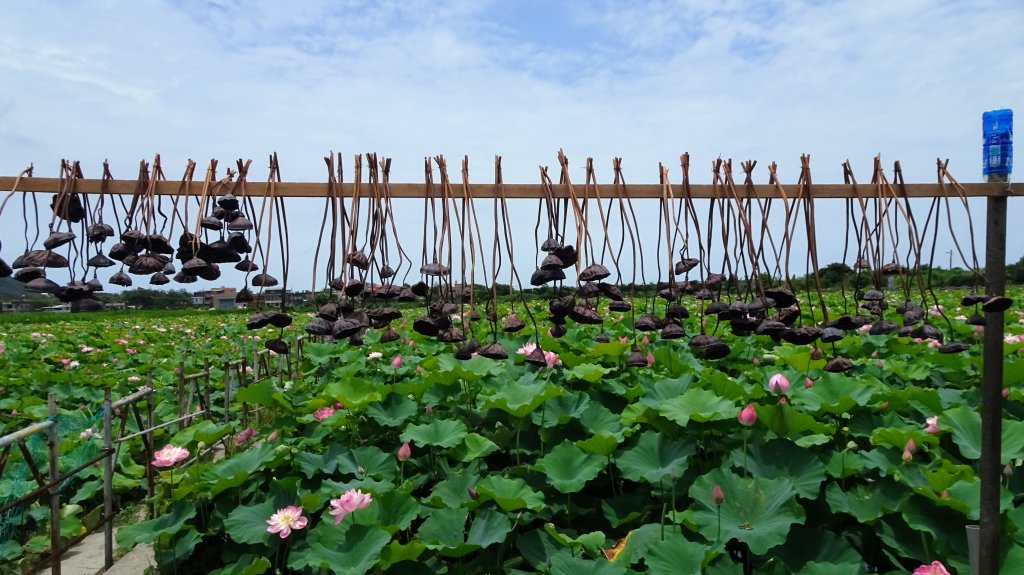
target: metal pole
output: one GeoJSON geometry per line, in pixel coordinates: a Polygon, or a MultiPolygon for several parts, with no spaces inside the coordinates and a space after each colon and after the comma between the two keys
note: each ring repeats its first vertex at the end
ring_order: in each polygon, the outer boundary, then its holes
{"type": "MultiPolygon", "coordinates": [[[[980,538],[979,575],[997,575],[999,571],[1002,526],[999,507],[1001,486],[1000,481],[1002,467],[1001,452],[1004,312],[985,312],[985,319],[981,413],[980,504],[980,538]]],[[[1005,291],[1006,212],[1007,202],[1006,197],[988,197],[987,202],[986,260],[985,274],[987,285],[987,293],[991,295],[1003,295],[1005,291]]],[[[989,175],[990,181],[997,176],[989,175]]]]}
{"type": "MultiPolygon", "coordinates": [[[[49,427],[49,477],[52,484],[49,489],[51,550],[51,575],[60,575],[61,571],[60,498],[60,482],[56,480],[60,478],[59,461],[59,442],[57,424],[49,427]]],[[[48,397],[48,413],[51,420],[56,421],[57,409],[54,394],[50,393],[48,397]]]]}
{"type": "MultiPolygon", "coordinates": [[[[154,422],[154,407],[155,391],[146,399],[147,415],[146,429],[148,430],[146,437],[150,447],[151,453],[146,454],[152,458],[156,449],[153,432],[154,422]]],[[[149,515],[150,519],[155,518],[155,514],[156,508],[154,499],[155,497],[155,471],[151,461],[146,461],[147,488],[149,515]]],[[[150,370],[147,376],[147,387],[153,389],[152,371],[150,370]]]]}
{"type": "MultiPolygon", "coordinates": [[[[185,365],[183,361],[179,361],[178,370],[179,377],[178,382],[178,398],[177,398],[179,409],[179,417],[183,417],[186,415],[185,394],[185,376],[184,367],[185,365]]],[[[185,429],[186,425],[183,421],[179,426],[179,432],[185,429]]]]}
{"type": "Polygon", "coordinates": [[[104,460],[103,470],[104,482],[103,486],[104,498],[104,516],[105,520],[104,531],[104,564],[106,569],[110,569],[113,565],[113,479],[114,453],[112,439],[112,415],[111,390],[108,385],[104,391],[103,436],[103,446],[107,454],[104,460]]]}
{"type": "Polygon", "coordinates": [[[232,369],[230,362],[225,359],[224,366],[224,422],[227,423],[230,421],[231,389],[231,374],[230,370],[232,369]]]}

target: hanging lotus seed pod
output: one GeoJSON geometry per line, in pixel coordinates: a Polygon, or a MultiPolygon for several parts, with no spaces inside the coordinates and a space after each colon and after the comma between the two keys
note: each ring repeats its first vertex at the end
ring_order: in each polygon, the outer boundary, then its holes
{"type": "Polygon", "coordinates": [[[48,237],[44,240],[43,245],[47,250],[52,250],[62,246],[77,238],[75,234],[71,232],[64,232],[56,231],[50,233],[48,237]]]}
{"type": "Polygon", "coordinates": [[[826,362],[823,370],[833,373],[842,373],[853,369],[854,365],[849,359],[842,357],[834,357],[826,362]]]}
{"type": "Polygon", "coordinates": [[[674,265],[673,271],[675,275],[684,275],[696,267],[701,262],[697,259],[693,258],[683,258],[674,265]]]}
{"type": "Polygon", "coordinates": [[[595,263],[588,266],[579,274],[579,280],[584,282],[599,281],[604,279],[610,276],[610,272],[604,265],[595,263]]]}
{"type": "Polygon", "coordinates": [[[119,271],[114,274],[111,277],[108,281],[113,284],[118,285],[124,287],[128,287],[132,285],[132,281],[131,277],[122,271],[119,271]]]}
{"type": "Polygon", "coordinates": [[[492,360],[501,360],[508,359],[508,354],[504,347],[499,342],[493,342],[480,348],[478,354],[492,360]]]}

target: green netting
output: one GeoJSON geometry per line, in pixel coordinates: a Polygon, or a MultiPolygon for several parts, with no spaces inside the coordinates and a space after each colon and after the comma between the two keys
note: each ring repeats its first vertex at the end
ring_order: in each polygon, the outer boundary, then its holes
{"type": "MultiPolygon", "coordinates": [[[[97,456],[102,451],[102,439],[97,427],[102,425],[103,409],[91,416],[81,412],[73,412],[62,414],[52,419],[56,422],[60,452],[59,464],[62,473],[75,468],[97,456]],[[91,434],[86,430],[94,430],[91,434]]],[[[17,446],[12,446],[10,459],[0,478],[0,508],[32,491],[38,486],[27,463],[23,459],[17,446]]],[[[26,521],[26,515],[32,503],[25,503],[0,514],[0,546],[9,541],[15,541],[26,521]]],[[[48,478],[48,430],[36,434],[26,440],[27,447],[44,478],[48,478]]],[[[61,497],[64,502],[82,480],[77,477],[70,477],[61,483],[61,497]]]]}

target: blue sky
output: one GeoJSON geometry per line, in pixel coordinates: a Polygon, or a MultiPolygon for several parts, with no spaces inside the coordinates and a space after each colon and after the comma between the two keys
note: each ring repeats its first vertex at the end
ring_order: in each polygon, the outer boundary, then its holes
{"type": "MultiPolygon", "coordinates": [[[[33,162],[39,175],[56,176],[60,158],[81,160],[87,177],[98,177],[103,159],[109,159],[116,177],[134,177],[139,161],[160,153],[169,178],[178,178],[187,158],[230,165],[238,158],[253,158],[255,179],[265,179],[267,154],[277,151],[286,180],[323,181],[323,155],[374,152],[394,159],[393,181],[422,181],[422,158],[444,153],[452,166],[468,153],[474,181],[491,181],[493,155],[502,155],[506,182],[537,182],[539,165],[556,166],[557,149],[565,149],[582,181],[584,158],[594,156],[602,182],[611,182],[611,158],[623,157],[628,182],[654,182],[659,161],[676,167],[680,152],[692,154],[694,182],[710,182],[710,164],[717,156],[759,160],[756,177],[766,182],[768,162],[779,162],[782,180],[795,183],[801,153],[810,154],[816,182],[840,182],[840,164],[849,158],[860,180],[868,182],[874,155],[881,154],[886,166],[899,159],[910,182],[935,182],[935,159],[950,158],[950,171],[961,181],[980,181],[980,116],[984,110],[1007,107],[1024,111],[1024,4],[996,0],[962,1],[921,0],[693,1],[364,1],[247,2],[230,0],[169,2],[96,0],[71,3],[41,1],[10,6],[0,25],[0,171],[11,176],[33,162]]],[[[293,277],[308,277],[314,234],[293,234],[293,277]]],[[[1007,249],[1013,261],[1024,253],[1024,234],[1012,226],[1007,249]]],[[[289,215],[319,218],[320,204],[298,202],[289,215]]],[[[839,259],[842,246],[822,245],[824,261],[839,259]]],[[[4,234],[4,258],[21,244],[4,234]]],[[[0,229],[18,225],[14,213],[4,213],[0,229]]],[[[1024,210],[1011,200],[1011,218],[1024,217],[1024,210]]],[[[819,221],[839,211],[823,205],[819,221]]],[[[418,217],[406,215],[401,223],[418,227],[418,217]]],[[[983,222],[981,204],[976,204],[976,222],[983,222]]],[[[520,213],[533,217],[532,203],[520,213]]]]}

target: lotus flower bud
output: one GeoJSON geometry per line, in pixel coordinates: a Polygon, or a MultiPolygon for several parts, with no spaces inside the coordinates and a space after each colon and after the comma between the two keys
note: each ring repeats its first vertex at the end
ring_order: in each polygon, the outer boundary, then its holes
{"type": "Polygon", "coordinates": [[[725,498],[724,494],[719,484],[716,484],[713,489],[712,494],[712,499],[716,506],[720,506],[724,502],[725,498]]]}

